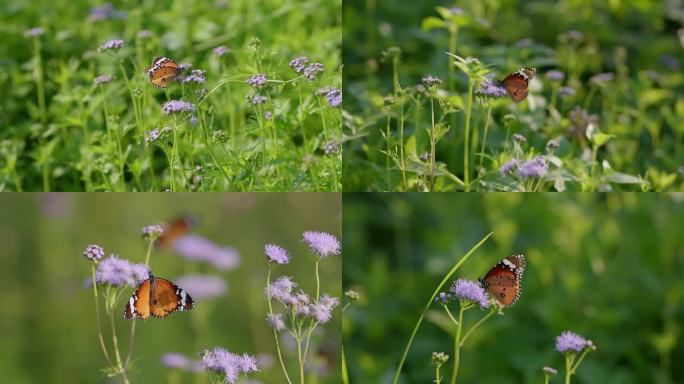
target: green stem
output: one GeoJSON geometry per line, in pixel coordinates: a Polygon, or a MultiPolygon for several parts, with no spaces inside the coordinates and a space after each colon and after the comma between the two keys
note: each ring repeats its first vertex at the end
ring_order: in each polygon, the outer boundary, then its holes
{"type": "Polygon", "coordinates": [[[399,98],[400,108],[399,126],[400,140],[400,148],[399,146],[400,154],[401,169],[402,175],[402,179],[404,191],[408,190],[408,186],[406,176],[405,158],[404,151],[404,125],[405,121],[404,108],[404,99],[403,95],[399,98]]]}
{"type": "Polygon", "coordinates": [[[435,166],[436,146],[435,127],[434,104],[434,97],[431,93],[430,97],[431,109],[431,128],[430,132],[431,150],[431,170],[430,187],[429,191],[431,192],[434,190],[435,176],[435,166]]]}
{"type": "Polygon", "coordinates": [[[451,384],[456,384],[460,361],[460,350],[461,346],[460,343],[461,333],[463,321],[463,314],[466,307],[460,306],[458,324],[456,328],[456,335],[454,341],[454,357],[453,362],[454,362],[451,379],[451,384]]]}
{"type": "Polygon", "coordinates": [[[346,356],[344,346],[342,342],[341,349],[341,360],[342,378],[343,384],[349,384],[349,374],[346,360],[346,356]]]}
{"type": "Polygon", "coordinates": [[[490,317],[497,311],[493,309],[491,309],[489,313],[478,321],[478,322],[471,327],[461,339],[460,343],[460,347],[464,347],[463,346],[466,340],[474,330],[490,317]]]}
{"type": "Polygon", "coordinates": [[[390,133],[391,135],[390,128],[390,116],[389,109],[387,113],[385,138],[386,140],[386,175],[387,191],[391,191],[391,185],[390,162],[390,133]]]}
{"type": "Polygon", "coordinates": [[[138,107],[129,78],[123,66],[122,61],[124,60],[117,58],[118,63],[119,67],[124,78],[130,95],[134,110],[134,114],[136,121],[136,125],[138,129],[138,133],[140,137],[144,137],[144,128],[141,121],[142,121],[139,111],[138,107]]]}
{"type": "Polygon", "coordinates": [[[95,270],[95,264],[93,264],[92,269],[92,281],[95,303],[96,312],[96,316],[98,335],[101,347],[104,354],[110,366],[113,366],[112,362],[105,344],[104,338],[101,327],[101,323],[99,305],[97,289],[95,270]]]}
{"type": "Polygon", "coordinates": [[[442,288],[448,281],[451,277],[472,254],[494,234],[491,232],[485,236],[476,244],[463,256],[459,260],[445,276],[435,290],[430,298],[427,302],[414,327],[411,335],[404,349],[402,356],[395,372],[395,375],[393,380],[393,384],[397,384],[399,380],[403,366],[416,334],[422,322],[427,311],[435,298],[442,288]]]}
{"type": "Polygon", "coordinates": [[[325,140],[328,140],[328,135],[326,122],[322,100],[323,96],[318,95],[316,97],[318,101],[319,107],[319,112],[321,119],[323,127],[324,135],[325,140]]]}
{"type": "MultiPolygon", "coordinates": [[[[287,372],[283,359],[281,351],[279,344],[278,334],[276,329],[272,326],[275,341],[278,359],[283,372],[288,383],[291,384],[291,381],[287,372]]],[[[272,268],[269,268],[267,275],[267,297],[269,313],[273,319],[273,315],[272,302],[270,292],[270,279],[272,268]]]]}
{"type": "Polygon", "coordinates": [[[440,365],[438,364],[435,369],[435,384],[439,384],[441,383],[441,379],[439,371],[440,369],[440,365]]]}
{"type": "MultiPolygon", "coordinates": [[[[449,52],[456,54],[457,43],[458,31],[458,26],[452,20],[452,24],[449,29],[450,35],[449,52]]],[[[455,64],[454,60],[449,57],[448,59],[449,87],[449,91],[455,91],[455,64]]]]}
{"type": "Polygon", "coordinates": [[[470,190],[469,171],[469,153],[470,131],[470,125],[472,109],[473,95],[474,83],[476,82],[470,78],[469,83],[468,96],[466,108],[465,125],[464,152],[464,187],[466,192],[470,190]]]}
{"type": "Polygon", "coordinates": [[[565,364],[566,362],[565,379],[565,384],[570,384],[571,382],[571,377],[573,373],[572,368],[572,364],[574,360],[574,354],[568,354],[570,355],[566,355],[566,359],[565,364]]]}
{"type": "Polygon", "coordinates": [[[491,112],[492,108],[490,104],[487,109],[487,113],[484,130],[482,143],[481,146],[479,163],[478,170],[482,170],[482,167],[484,156],[485,147],[488,134],[489,123],[491,118],[491,112]]]}
{"type": "Polygon", "coordinates": [[[114,312],[110,309],[109,311],[110,323],[112,330],[112,338],[115,354],[116,362],[119,372],[122,376],[124,383],[129,384],[129,381],[127,377],[126,370],[124,369],[121,357],[119,350],[118,341],[114,319],[114,312]]]}

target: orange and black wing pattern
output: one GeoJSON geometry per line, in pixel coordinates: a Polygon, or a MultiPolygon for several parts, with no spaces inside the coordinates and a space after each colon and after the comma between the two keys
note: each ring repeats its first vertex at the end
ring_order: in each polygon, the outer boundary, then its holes
{"type": "Polygon", "coordinates": [[[194,308],[194,300],[182,289],[170,281],[162,278],[158,278],[150,275],[150,278],[141,283],[129,300],[124,310],[124,314],[126,319],[139,318],[146,320],[151,316],[159,318],[163,318],[175,311],[186,311],[194,308]]]}
{"type": "Polygon", "coordinates": [[[529,83],[536,75],[536,69],[531,67],[526,67],[515,72],[506,77],[502,82],[504,87],[509,95],[514,101],[519,102],[523,100],[527,97],[529,92],[528,89],[529,83]]]}
{"type": "Polygon", "coordinates": [[[174,61],[168,58],[162,57],[154,57],[151,67],[145,69],[145,72],[148,76],[151,83],[156,86],[162,88],[166,88],[178,75],[180,71],[179,65],[174,61]]]}
{"type": "Polygon", "coordinates": [[[522,290],[521,283],[522,276],[526,265],[525,256],[518,254],[504,259],[498,263],[491,269],[488,272],[483,279],[480,279],[480,284],[503,306],[507,307],[512,305],[519,299],[522,290]]]}

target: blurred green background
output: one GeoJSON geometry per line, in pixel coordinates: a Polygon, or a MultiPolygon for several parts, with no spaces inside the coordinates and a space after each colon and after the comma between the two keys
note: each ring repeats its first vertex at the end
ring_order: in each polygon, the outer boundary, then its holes
{"type": "MultiPolygon", "coordinates": [[[[90,272],[91,264],[81,254],[87,244],[100,244],[108,257],[112,253],[138,263],[144,262],[146,246],[139,234],[143,226],[160,223],[184,214],[194,214],[199,221],[192,233],[206,237],[219,245],[235,247],[240,252],[241,264],[232,271],[222,272],[207,263],[192,262],[163,250],[153,251],[150,263],[155,274],[172,280],[182,275],[202,273],[222,277],[228,285],[228,292],[220,297],[199,301],[193,311],[173,314],[167,318],[139,321],[134,345],[132,383],[162,383],[172,376],[181,383],[209,383],[208,375],[172,371],[160,365],[160,357],[167,352],[181,352],[196,360],[201,350],[221,346],[233,352],[275,357],[273,334],[265,321],[267,308],[263,295],[267,269],[263,248],[266,243],[278,243],[292,254],[291,264],[275,268],[274,276],[289,275],[308,293],[315,289],[314,258],[301,238],[305,230],[325,231],[340,236],[341,196],[333,193],[225,194],[154,194],[24,194],[0,195],[0,243],[2,247],[0,262],[0,370],[6,383],[81,383],[110,382],[99,371],[107,364],[98,343],[92,290],[84,288],[84,281],[90,272]]],[[[331,365],[318,383],[339,383],[340,311],[336,310],[318,340],[331,365]]],[[[322,291],[340,297],[341,257],[330,257],[321,263],[322,291]]],[[[127,350],[130,321],[123,318],[124,301],[134,290],[128,287],[114,317],[123,351],[127,350]]],[[[278,365],[260,365],[260,372],[249,376],[257,382],[285,383],[278,365]]],[[[292,343],[280,342],[284,347],[291,374],[296,372],[296,356],[292,343]]],[[[317,358],[318,370],[324,360],[316,350],[317,358]]],[[[103,323],[106,340],[110,343],[108,327],[103,323]]]]}
{"type": "MultiPolygon", "coordinates": [[[[462,349],[460,378],[463,383],[542,383],[542,366],[551,366],[561,371],[565,360],[555,349],[555,337],[565,330],[572,330],[594,341],[599,350],[588,355],[580,367],[574,383],[684,383],[684,366],[676,362],[684,360],[684,349],[681,336],[684,313],[684,194],[526,194],[496,193],[460,195],[380,194],[343,194],[345,255],[342,287],[359,291],[362,299],[345,310],[342,334],[353,383],[389,383],[417,318],[436,286],[460,257],[489,232],[495,233],[460,269],[453,278],[478,279],[499,260],[514,253],[525,253],[527,260],[521,299],[501,316],[494,316],[475,332],[462,349]]],[[[443,351],[452,356],[452,340],[435,322],[445,311],[433,305],[417,335],[403,372],[403,383],[427,383],[434,379],[434,369],[430,364],[431,353],[443,351]]],[[[466,322],[471,324],[485,314],[475,310],[466,312],[466,322]]],[[[442,371],[450,375],[451,361],[442,371]]],[[[552,383],[563,382],[558,376],[552,383]]]]}

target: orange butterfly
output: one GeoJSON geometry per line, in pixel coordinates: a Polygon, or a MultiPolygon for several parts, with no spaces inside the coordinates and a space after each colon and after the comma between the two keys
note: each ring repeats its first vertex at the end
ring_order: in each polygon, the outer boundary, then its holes
{"type": "Polygon", "coordinates": [[[149,278],[140,284],[129,300],[124,310],[124,315],[126,319],[139,318],[146,320],[151,315],[158,318],[163,318],[175,311],[187,311],[194,307],[194,300],[183,290],[170,281],[162,278],[155,277],[150,273],[149,278]]]}
{"type": "Polygon", "coordinates": [[[507,76],[502,82],[505,89],[514,101],[519,102],[525,99],[528,94],[528,87],[529,83],[536,75],[536,69],[532,67],[525,67],[507,76]]]}
{"type": "Polygon", "coordinates": [[[175,219],[168,225],[164,225],[164,233],[159,237],[155,243],[157,247],[166,248],[170,247],[178,238],[188,233],[191,228],[195,226],[196,220],[193,216],[183,216],[175,219]]]}
{"type": "Polygon", "coordinates": [[[165,88],[177,77],[181,70],[178,64],[169,58],[156,56],[153,59],[151,67],[144,69],[149,78],[151,83],[160,88],[165,88]]]}
{"type": "Polygon", "coordinates": [[[516,254],[502,260],[489,270],[483,279],[479,279],[480,285],[486,290],[503,306],[507,307],[512,305],[519,299],[522,290],[521,285],[521,280],[525,269],[526,263],[524,255],[516,254]]]}

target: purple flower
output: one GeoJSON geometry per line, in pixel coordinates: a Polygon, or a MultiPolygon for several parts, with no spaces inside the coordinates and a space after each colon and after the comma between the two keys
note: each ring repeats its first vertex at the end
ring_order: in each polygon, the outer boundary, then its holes
{"type": "Polygon", "coordinates": [[[508,93],[504,87],[498,85],[490,80],[488,80],[482,84],[480,88],[476,93],[485,96],[495,97],[496,98],[505,96],[508,93]]]}
{"type": "Polygon", "coordinates": [[[425,87],[430,88],[434,86],[436,86],[442,83],[441,79],[431,75],[426,75],[428,76],[423,77],[422,82],[425,87]]]}
{"type": "Polygon", "coordinates": [[[450,9],[449,7],[449,12],[453,15],[462,15],[463,13],[463,12],[462,8],[458,7],[451,7],[450,9]]]}
{"type": "Polygon", "coordinates": [[[154,142],[161,138],[165,137],[172,129],[169,127],[163,127],[162,129],[156,128],[150,131],[147,131],[144,140],[146,144],[149,144],[154,142]]]}
{"type": "Polygon", "coordinates": [[[310,60],[306,57],[302,56],[303,57],[298,57],[290,61],[289,66],[298,74],[304,71],[309,61],[310,60]]]}
{"type": "Polygon", "coordinates": [[[290,260],[289,259],[289,255],[287,251],[281,247],[277,245],[273,244],[266,244],[264,250],[269,262],[274,262],[278,264],[288,264],[290,260]]]}
{"type": "Polygon", "coordinates": [[[323,150],[326,155],[330,155],[338,152],[340,148],[339,144],[336,140],[332,140],[324,144],[323,149],[323,150]]]}
{"type": "Polygon", "coordinates": [[[593,83],[597,85],[602,85],[614,79],[614,74],[610,72],[606,72],[608,73],[603,73],[592,76],[590,80],[593,83]]]}
{"type": "Polygon", "coordinates": [[[570,96],[574,96],[576,93],[575,89],[569,86],[564,86],[560,88],[559,87],[558,96],[563,97],[570,96]]]}
{"type": "Polygon", "coordinates": [[[44,34],[44,29],[39,27],[35,27],[37,28],[32,28],[25,31],[24,31],[23,35],[26,37],[36,37],[40,36],[44,34]]]}
{"type": "Polygon", "coordinates": [[[266,319],[268,324],[278,332],[283,331],[286,327],[281,314],[275,313],[277,314],[268,314],[266,319]]]}
{"type": "Polygon", "coordinates": [[[113,19],[126,19],[126,13],[122,11],[117,11],[111,3],[106,3],[101,6],[92,7],[89,14],[88,20],[93,21],[99,21],[113,19]]]}
{"type": "Polygon", "coordinates": [[[490,305],[488,297],[481,285],[476,282],[464,279],[458,279],[453,284],[450,289],[456,298],[462,301],[469,301],[478,304],[482,308],[486,308],[490,305]]]}
{"type": "Polygon", "coordinates": [[[115,40],[110,40],[98,48],[98,51],[101,52],[109,50],[116,50],[120,49],[124,47],[124,41],[119,39],[113,39],[115,40]]]}
{"type": "Polygon", "coordinates": [[[273,117],[273,113],[270,111],[265,111],[264,114],[264,119],[267,120],[271,120],[273,117]]]}
{"type": "Polygon", "coordinates": [[[505,176],[513,169],[518,166],[518,160],[514,159],[511,159],[505,163],[500,167],[499,171],[502,176],[505,176]]]}
{"type": "Polygon", "coordinates": [[[190,75],[185,76],[182,80],[182,83],[192,83],[203,84],[205,81],[205,77],[206,71],[198,69],[196,69],[191,71],[190,75]]]}
{"type": "Polygon", "coordinates": [[[178,286],[183,288],[194,300],[201,300],[221,296],[227,291],[228,287],[225,281],[221,278],[207,275],[188,275],[177,278],[175,281],[178,286]]]}
{"type": "Polygon", "coordinates": [[[193,64],[189,63],[180,63],[179,66],[179,71],[184,71],[193,67],[193,64]]]}
{"type": "Polygon", "coordinates": [[[140,264],[132,263],[127,260],[118,258],[114,254],[108,258],[100,262],[97,267],[95,276],[96,282],[109,284],[115,286],[120,286],[127,285],[133,287],[137,286],[141,282],[148,278],[150,271],[148,267],[144,264],[140,264]]]}
{"type": "Polygon", "coordinates": [[[326,323],[330,320],[332,315],[332,311],[339,303],[339,299],[328,295],[324,293],[319,299],[312,307],[312,313],[313,317],[317,322],[322,324],[326,323]]]}
{"type": "Polygon", "coordinates": [[[527,142],[527,140],[523,135],[515,133],[515,134],[512,135],[513,140],[517,142],[522,143],[527,142]]]}
{"type": "Polygon", "coordinates": [[[318,76],[324,72],[324,68],[323,64],[319,63],[310,63],[305,69],[304,67],[303,73],[308,79],[312,81],[316,79],[318,76]]]}
{"type": "Polygon", "coordinates": [[[303,235],[303,239],[314,253],[321,257],[326,257],[332,255],[338,255],[340,252],[340,243],[336,237],[328,233],[322,232],[306,231],[303,235]]]}
{"type": "Polygon", "coordinates": [[[183,257],[192,260],[209,262],[221,270],[231,270],[238,266],[240,262],[239,254],[234,248],[228,247],[221,247],[207,239],[196,235],[186,235],[177,239],[173,245],[175,252],[183,257]]]}
{"type": "Polygon", "coordinates": [[[166,115],[176,112],[191,112],[195,110],[195,106],[189,102],[178,100],[172,100],[166,102],[163,106],[163,110],[166,115]]]}
{"type": "Polygon", "coordinates": [[[519,176],[524,179],[532,177],[533,178],[541,178],[545,176],[548,172],[548,165],[543,156],[538,156],[530,160],[524,162],[519,166],[518,171],[519,176]]]}
{"type": "Polygon", "coordinates": [[[593,342],[592,342],[577,334],[570,331],[564,331],[560,335],[556,337],[556,350],[562,353],[572,351],[577,352],[581,352],[585,348],[594,348],[593,342]]]}
{"type": "Polygon", "coordinates": [[[264,74],[257,74],[252,76],[245,82],[249,85],[255,88],[258,88],[266,84],[267,80],[267,76],[264,74]]]}
{"type": "Polygon", "coordinates": [[[171,352],[163,355],[160,360],[162,365],[166,367],[172,368],[183,369],[187,369],[191,361],[184,355],[180,353],[171,352]]]}
{"type": "Polygon", "coordinates": [[[287,305],[288,303],[292,302],[292,290],[296,287],[296,283],[290,277],[286,276],[281,276],[274,282],[269,285],[264,291],[264,295],[266,296],[270,294],[270,297],[282,302],[287,305]]]}
{"type": "Polygon", "coordinates": [[[330,107],[336,108],[341,106],[342,100],[342,91],[336,88],[332,88],[326,95],[327,100],[330,107]]]}
{"type": "Polygon", "coordinates": [[[250,97],[250,96],[247,97],[248,101],[253,105],[265,104],[266,103],[268,99],[266,96],[258,95],[254,95],[250,97]]]}
{"type": "Polygon", "coordinates": [[[111,75],[103,75],[96,77],[93,81],[94,85],[103,84],[110,82],[113,78],[111,75]]]}
{"type": "Polygon", "coordinates": [[[217,347],[210,351],[206,350],[202,352],[202,364],[205,369],[225,375],[224,383],[233,384],[238,380],[240,374],[245,374],[257,371],[257,361],[255,357],[247,354],[239,355],[230,352],[220,347],[217,347]]]}
{"type": "Polygon", "coordinates": [[[673,71],[678,71],[680,67],[680,63],[679,62],[676,58],[672,56],[667,54],[664,54],[660,56],[659,60],[662,65],[669,69],[673,71]]]}
{"type": "Polygon", "coordinates": [[[192,126],[196,126],[197,122],[198,124],[198,119],[196,115],[191,115],[189,119],[189,124],[192,126]]]}
{"type": "Polygon", "coordinates": [[[551,367],[543,367],[543,372],[544,370],[545,375],[549,376],[553,376],[557,374],[557,370],[551,367]]]}
{"type": "Polygon", "coordinates": [[[225,55],[229,50],[224,44],[213,49],[213,53],[217,56],[220,57],[225,55]]]}
{"type": "Polygon", "coordinates": [[[155,239],[159,237],[164,231],[163,227],[160,225],[151,225],[143,227],[141,231],[143,238],[148,239],[155,239]]]}
{"type": "Polygon", "coordinates": [[[148,30],[140,30],[142,31],[138,32],[137,37],[140,39],[146,39],[152,37],[152,32],[148,30]]]}
{"type": "Polygon", "coordinates": [[[546,73],[546,76],[549,80],[554,81],[559,81],[564,79],[565,75],[565,73],[561,71],[555,70],[551,70],[546,73]]]}
{"type": "Polygon", "coordinates": [[[443,292],[440,292],[435,298],[435,302],[443,304],[447,304],[450,300],[452,298],[451,294],[443,292]]]}
{"type": "Polygon", "coordinates": [[[88,245],[84,251],[83,254],[88,260],[93,261],[97,261],[101,260],[104,256],[104,251],[102,247],[98,245],[88,245]]]}

